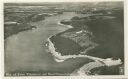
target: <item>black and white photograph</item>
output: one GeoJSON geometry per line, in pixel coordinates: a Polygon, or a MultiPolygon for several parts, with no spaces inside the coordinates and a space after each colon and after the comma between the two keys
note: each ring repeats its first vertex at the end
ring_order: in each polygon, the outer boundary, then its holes
{"type": "Polygon", "coordinates": [[[3,22],[4,36],[4,77],[11,77],[34,76],[95,76],[120,75],[124,75],[125,67],[124,44],[124,1],[104,1],[96,2],[91,2],[26,2],[9,2],[3,3],[3,13],[4,19],[3,17],[4,24],[3,22]]]}

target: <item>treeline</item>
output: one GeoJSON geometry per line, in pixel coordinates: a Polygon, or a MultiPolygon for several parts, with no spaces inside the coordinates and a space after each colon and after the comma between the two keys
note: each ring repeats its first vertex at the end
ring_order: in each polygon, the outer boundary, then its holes
{"type": "MultiPolygon", "coordinates": [[[[98,46],[92,50],[88,51],[86,54],[102,58],[110,58],[112,57],[116,59],[119,58],[121,58],[122,62],[124,59],[124,16],[123,9],[112,9],[110,14],[106,14],[106,13],[103,15],[91,15],[86,17],[82,17],[76,16],[71,19],[71,20],[66,23],[62,22],[61,23],[72,25],[74,28],[79,29],[86,29],[92,32],[95,38],[91,39],[93,41],[99,44],[99,46],[98,46]]],[[[103,12],[102,10],[101,12],[103,12]]]]}
{"type": "MultiPolygon", "coordinates": [[[[93,49],[88,51],[86,54],[92,56],[102,58],[113,58],[113,60],[120,58],[122,61],[123,62],[124,62],[124,14],[123,9],[112,9],[110,14],[105,14],[107,13],[100,15],[93,15],[86,17],[81,17],[77,16],[73,17],[70,21],[62,21],[61,23],[69,25],[72,25],[74,27],[73,30],[76,29],[87,29],[93,33],[94,37],[94,38],[90,40],[93,41],[99,45],[93,49]]],[[[120,68],[121,66],[124,71],[124,67],[123,64],[122,65],[110,67],[108,67],[98,68],[91,71],[95,73],[94,74],[111,75],[123,74],[124,72],[125,71],[120,72],[120,68]]],[[[71,50],[78,50],[76,49],[75,48],[71,50]]],[[[71,29],[70,30],[71,32],[71,29]]]]}
{"type": "Polygon", "coordinates": [[[30,30],[28,29],[36,28],[36,27],[31,25],[30,23],[32,19],[33,16],[35,16],[35,14],[19,13],[15,13],[7,14],[5,12],[4,17],[4,37],[5,39],[11,35],[15,34],[21,31],[30,30]]]}
{"type": "Polygon", "coordinates": [[[107,58],[111,57],[116,58],[122,58],[120,59],[124,60],[124,28],[123,24],[124,26],[123,21],[123,11],[121,10],[115,10],[110,16],[106,17],[102,16],[102,18],[97,19],[89,21],[88,23],[87,21],[87,25],[89,28],[93,33],[96,38],[95,38],[92,40],[100,44],[99,46],[92,50],[87,53],[87,54],[103,58],[107,58]]]}

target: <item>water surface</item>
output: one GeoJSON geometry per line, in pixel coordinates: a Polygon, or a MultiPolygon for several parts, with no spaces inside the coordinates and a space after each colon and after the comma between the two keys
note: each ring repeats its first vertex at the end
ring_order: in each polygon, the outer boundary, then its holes
{"type": "Polygon", "coordinates": [[[85,58],[81,58],[69,59],[63,62],[59,63],[55,61],[54,60],[51,54],[46,51],[46,47],[44,46],[44,42],[46,41],[49,36],[53,35],[68,29],[68,27],[62,26],[57,24],[60,20],[65,19],[69,19],[77,14],[73,13],[74,12],[68,12],[61,15],[54,16],[48,17],[44,20],[39,22],[32,23],[33,26],[34,24],[37,28],[37,29],[25,31],[23,31],[15,35],[13,35],[9,37],[5,40],[5,72],[49,72],[60,73],[58,72],[65,73],[69,73],[73,71],[75,69],[81,66],[85,63],[89,62],[89,60],[85,58]]]}

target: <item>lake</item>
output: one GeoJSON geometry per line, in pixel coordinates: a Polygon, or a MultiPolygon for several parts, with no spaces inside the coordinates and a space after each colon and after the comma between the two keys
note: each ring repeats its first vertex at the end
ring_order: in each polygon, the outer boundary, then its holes
{"type": "Polygon", "coordinates": [[[36,29],[25,31],[20,32],[17,34],[13,35],[9,37],[5,40],[5,71],[6,73],[17,72],[22,72],[27,73],[25,72],[41,73],[39,72],[48,73],[59,73],[55,75],[59,75],[61,73],[64,75],[68,75],[69,72],[69,74],[72,72],[76,69],[80,67],[86,63],[92,61],[86,58],[79,58],[69,59],[63,62],[56,62],[51,54],[47,51],[45,46],[44,44],[46,41],[48,37],[66,30],[69,29],[68,27],[60,25],[58,25],[58,22],[64,19],[71,19],[73,16],[78,15],[73,12],[64,12],[63,14],[49,17],[46,17],[46,19],[42,21],[31,23],[31,24],[36,26],[38,28],[36,29]]]}

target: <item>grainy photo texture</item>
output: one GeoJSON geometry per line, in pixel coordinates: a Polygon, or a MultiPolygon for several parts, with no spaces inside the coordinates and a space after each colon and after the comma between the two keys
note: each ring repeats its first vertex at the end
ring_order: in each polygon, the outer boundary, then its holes
{"type": "Polygon", "coordinates": [[[102,75],[124,75],[124,12],[123,1],[109,2],[53,2],[31,3],[4,3],[4,51],[5,49],[4,56],[4,72],[5,76],[71,76],[102,75]]]}

